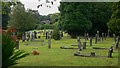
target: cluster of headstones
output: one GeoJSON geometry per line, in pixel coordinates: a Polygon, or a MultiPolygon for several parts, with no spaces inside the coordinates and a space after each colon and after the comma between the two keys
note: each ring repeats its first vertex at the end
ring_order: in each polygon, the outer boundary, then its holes
{"type": "Polygon", "coordinates": [[[37,32],[35,30],[34,32],[30,32],[24,33],[23,32],[22,39],[23,42],[31,40],[32,42],[36,37],[37,39],[37,32]]]}

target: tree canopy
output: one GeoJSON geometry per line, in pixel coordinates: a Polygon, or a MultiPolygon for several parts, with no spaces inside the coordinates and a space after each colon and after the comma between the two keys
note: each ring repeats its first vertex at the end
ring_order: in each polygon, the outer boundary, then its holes
{"type": "Polygon", "coordinates": [[[120,1],[116,3],[113,5],[113,13],[111,17],[111,18],[107,24],[108,24],[108,27],[112,33],[114,33],[118,35],[120,35],[120,1]]]}
{"type": "Polygon", "coordinates": [[[23,32],[28,30],[33,29],[36,27],[37,20],[34,16],[33,12],[29,11],[30,10],[25,10],[24,5],[20,4],[17,4],[16,6],[12,8],[12,13],[11,11],[10,18],[9,25],[7,25],[15,28],[20,31],[24,31],[23,32]]]}

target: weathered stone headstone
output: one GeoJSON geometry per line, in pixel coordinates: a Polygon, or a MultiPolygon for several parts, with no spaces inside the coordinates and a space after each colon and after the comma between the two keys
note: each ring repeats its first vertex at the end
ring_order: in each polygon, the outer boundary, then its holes
{"type": "Polygon", "coordinates": [[[90,38],[90,46],[92,46],[92,38],[90,38]]]}
{"type": "Polygon", "coordinates": [[[97,36],[99,39],[99,31],[97,31],[97,36]]]}
{"type": "Polygon", "coordinates": [[[112,58],[113,48],[113,47],[112,45],[108,52],[108,57],[111,58],[112,58]]]}
{"type": "Polygon", "coordinates": [[[82,51],[81,47],[81,43],[80,38],[79,36],[77,42],[78,40],[78,47],[79,51],[82,51]]]}
{"type": "Polygon", "coordinates": [[[115,43],[116,41],[116,37],[114,33],[113,35],[115,43]]]}
{"type": "Polygon", "coordinates": [[[85,32],[84,34],[85,40],[87,40],[87,36],[85,32]]]}
{"type": "Polygon", "coordinates": [[[32,33],[31,36],[31,41],[33,41],[35,37],[34,33],[32,33]]]}
{"type": "Polygon", "coordinates": [[[83,42],[83,49],[86,49],[86,42],[83,42]]]}
{"type": "Polygon", "coordinates": [[[95,57],[95,52],[91,52],[91,56],[90,54],[91,57],[95,57]]]}
{"type": "Polygon", "coordinates": [[[88,32],[87,35],[87,41],[89,37],[89,36],[88,32]]]}
{"type": "Polygon", "coordinates": [[[46,32],[46,39],[48,39],[48,32],[46,32]]]}
{"type": "Polygon", "coordinates": [[[118,39],[116,42],[116,49],[117,49],[119,44],[118,39]]]}
{"type": "Polygon", "coordinates": [[[25,35],[23,33],[22,37],[22,41],[25,42],[25,35]]]}
{"type": "Polygon", "coordinates": [[[95,44],[97,44],[97,33],[95,36],[95,44]]]}
{"type": "Polygon", "coordinates": [[[49,36],[48,43],[48,48],[51,48],[51,36],[49,36]]]}
{"type": "Polygon", "coordinates": [[[104,33],[102,33],[102,40],[103,42],[104,34],[104,33]]]}
{"type": "Polygon", "coordinates": [[[110,30],[108,30],[107,37],[109,37],[109,34],[110,30]]]}

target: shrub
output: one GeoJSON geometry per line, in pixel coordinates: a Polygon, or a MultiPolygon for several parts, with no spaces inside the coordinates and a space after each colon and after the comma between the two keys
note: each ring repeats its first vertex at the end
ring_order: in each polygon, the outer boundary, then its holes
{"type": "Polygon", "coordinates": [[[60,37],[60,33],[58,29],[54,29],[53,32],[53,39],[58,40],[62,39],[60,37]]]}
{"type": "Polygon", "coordinates": [[[18,60],[27,56],[28,55],[30,54],[28,53],[24,52],[26,51],[17,50],[15,49],[16,45],[16,43],[13,39],[12,37],[11,39],[11,36],[7,34],[2,34],[2,68],[7,68],[13,65],[17,64],[17,60],[18,60]]]}

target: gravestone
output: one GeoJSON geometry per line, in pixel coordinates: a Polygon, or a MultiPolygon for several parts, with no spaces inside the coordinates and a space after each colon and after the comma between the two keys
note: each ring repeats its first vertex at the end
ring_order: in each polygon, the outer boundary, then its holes
{"type": "Polygon", "coordinates": [[[50,50],[51,46],[51,36],[49,36],[48,43],[48,47],[50,50]]]}
{"type": "Polygon", "coordinates": [[[97,31],[97,38],[99,38],[99,31],[97,31]]]}
{"type": "Polygon", "coordinates": [[[81,47],[81,43],[80,38],[79,36],[77,42],[78,40],[78,47],[79,51],[82,51],[81,47]]]}
{"type": "Polygon", "coordinates": [[[106,41],[107,34],[105,32],[105,39],[106,41]]]}
{"type": "Polygon", "coordinates": [[[116,49],[117,49],[119,44],[118,39],[116,42],[116,49]]]}
{"type": "Polygon", "coordinates": [[[35,38],[37,38],[37,32],[35,30],[34,33],[35,38]]]}
{"type": "Polygon", "coordinates": [[[92,46],[92,38],[90,38],[90,46],[92,46]]]}
{"type": "Polygon", "coordinates": [[[95,57],[95,52],[91,52],[90,56],[93,57],[95,57]]]}
{"type": "Polygon", "coordinates": [[[23,34],[22,37],[22,42],[25,42],[25,34],[23,34]]]}
{"type": "Polygon", "coordinates": [[[110,30],[108,30],[107,37],[109,37],[109,34],[110,30]]]}
{"type": "Polygon", "coordinates": [[[16,49],[19,49],[19,40],[17,38],[16,43],[16,49]]]}
{"type": "Polygon", "coordinates": [[[97,44],[97,33],[95,36],[95,44],[97,44]]]}
{"type": "Polygon", "coordinates": [[[46,39],[48,39],[48,32],[46,32],[46,39]]]}
{"type": "Polygon", "coordinates": [[[83,49],[86,49],[86,42],[83,42],[83,49]]]}
{"type": "Polygon", "coordinates": [[[116,41],[116,37],[114,33],[113,35],[115,43],[116,41]]]}
{"type": "Polygon", "coordinates": [[[88,32],[87,35],[87,41],[89,37],[89,36],[88,32]]]}
{"type": "Polygon", "coordinates": [[[103,42],[104,34],[104,33],[102,33],[102,40],[103,42]]]}
{"type": "Polygon", "coordinates": [[[112,45],[108,52],[108,57],[111,58],[112,58],[113,48],[113,47],[112,45]]]}
{"type": "Polygon", "coordinates": [[[31,36],[31,41],[33,41],[35,37],[34,33],[32,31],[31,36]]]}
{"type": "Polygon", "coordinates": [[[84,34],[85,40],[87,40],[87,36],[85,32],[84,34]]]}

